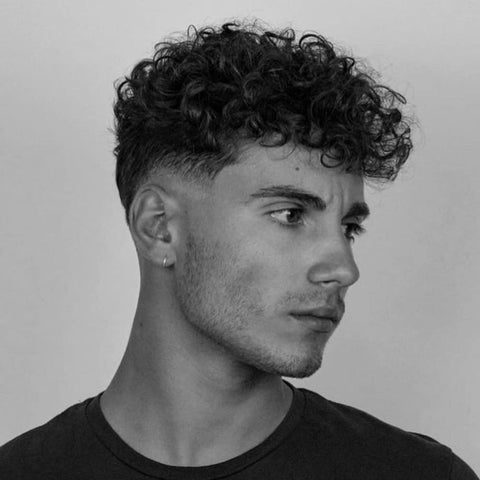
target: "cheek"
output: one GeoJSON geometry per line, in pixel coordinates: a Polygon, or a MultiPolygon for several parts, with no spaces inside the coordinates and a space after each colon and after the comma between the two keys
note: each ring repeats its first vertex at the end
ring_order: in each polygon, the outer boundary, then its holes
{"type": "Polygon", "coordinates": [[[270,236],[264,225],[253,225],[238,218],[236,222],[224,222],[221,233],[215,228],[210,229],[201,236],[208,247],[203,247],[204,268],[208,273],[211,285],[216,291],[214,295],[221,303],[229,302],[246,305],[250,308],[255,308],[255,304],[264,307],[277,305],[288,289],[289,275],[291,275],[295,266],[292,261],[292,246],[290,242],[287,246],[278,236],[270,236]]]}
{"type": "Polygon", "coordinates": [[[227,276],[223,285],[227,300],[241,309],[248,309],[255,314],[267,313],[273,309],[278,305],[285,294],[286,287],[285,282],[280,274],[277,263],[266,262],[264,257],[260,256],[256,257],[250,256],[246,257],[237,257],[237,262],[228,264],[227,276]]]}
{"type": "Polygon", "coordinates": [[[245,263],[229,263],[225,272],[225,277],[222,282],[225,287],[225,295],[231,299],[243,297],[246,298],[254,296],[260,296],[263,289],[261,288],[262,278],[261,270],[258,265],[245,265],[245,263]]]}
{"type": "Polygon", "coordinates": [[[247,267],[236,271],[236,274],[228,279],[228,282],[224,285],[225,291],[225,297],[220,301],[227,302],[226,306],[232,318],[236,319],[237,328],[241,329],[248,328],[257,328],[253,326],[263,323],[264,318],[271,315],[271,306],[269,298],[268,283],[265,279],[262,269],[257,265],[251,265],[247,267]]]}

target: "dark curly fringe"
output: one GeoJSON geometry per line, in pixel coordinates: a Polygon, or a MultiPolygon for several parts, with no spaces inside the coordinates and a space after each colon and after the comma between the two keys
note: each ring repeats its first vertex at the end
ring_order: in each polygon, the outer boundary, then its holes
{"type": "Polygon", "coordinates": [[[226,23],[221,27],[189,28],[184,38],[157,43],[153,57],[139,62],[132,71],[116,88],[118,97],[114,106],[116,143],[114,152],[117,159],[116,180],[128,222],[128,211],[137,187],[159,166],[201,179],[212,179],[222,168],[235,161],[235,142],[240,139],[259,140],[266,146],[278,146],[291,142],[328,153],[329,163],[322,161],[325,166],[343,166],[345,171],[380,180],[394,180],[409,155],[412,146],[409,123],[399,108],[407,102],[403,96],[387,87],[376,83],[368,73],[360,71],[354,58],[336,53],[332,44],[320,35],[311,33],[303,35],[296,43],[294,30],[288,29],[273,33],[254,24],[226,23]]]}

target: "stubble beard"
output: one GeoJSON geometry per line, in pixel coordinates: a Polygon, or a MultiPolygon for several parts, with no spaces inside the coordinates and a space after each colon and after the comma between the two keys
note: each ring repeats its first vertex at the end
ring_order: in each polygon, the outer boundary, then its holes
{"type": "Polygon", "coordinates": [[[323,347],[319,347],[306,353],[286,351],[267,339],[259,339],[252,333],[252,325],[265,318],[266,313],[262,303],[262,293],[242,275],[245,264],[242,259],[237,257],[234,249],[218,242],[208,243],[190,233],[186,240],[186,252],[183,264],[176,278],[176,293],[177,301],[186,320],[201,334],[210,340],[214,346],[228,357],[246,366],[266,373],[288,377],[301,378],[309,377],[321,367],[323,355],[323,347]]]}

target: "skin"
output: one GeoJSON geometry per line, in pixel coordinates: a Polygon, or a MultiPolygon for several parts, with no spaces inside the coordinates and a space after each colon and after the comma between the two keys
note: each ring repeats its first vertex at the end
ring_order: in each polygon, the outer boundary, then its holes
{"type": "Polygon", "coordinates": [[[329,305],[342,317],[346,291],[359,277],[346,224],[360,223],[362,218],[345,216],[353,202],[364,202],[362,178],[320,165],[318,152],[287,146],[268,148],[252,143],[243,148],[236,164],[224,168],[208,187],[193,184],[167,174],[157,176],[138,190],[130,212],[131,233],[139,256],[141,283],[138,305],[127,349],[117,372],[101,398],[101,407],[108,422],[126,443],[146,457],[168,465],[185,466],[211,465],[233,458],[258,445],[278,427],[291,405],[292,393],[281,377],[308,377],[320,368],[325,346],[335,328],[317,328],[288,314],[329,305]],[[303,206],[295,198],[249,198],[262,187],[289,185],[321,197],[327,206],[323,211],[307,207],[301,216],[297,210],[303,206]],[[167,267],[161,266],[166,256],[167,267]]]}

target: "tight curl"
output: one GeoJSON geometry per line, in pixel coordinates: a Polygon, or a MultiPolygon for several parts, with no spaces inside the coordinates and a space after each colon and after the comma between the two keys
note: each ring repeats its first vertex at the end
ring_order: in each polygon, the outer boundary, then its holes
{"type": "Polygon", "coordinates": [[[116,141],[115,154],[117,159],[116,180],[128,224],[128,212],[137,187],[159,168],[165,168],[200,179],[213,179],[224,166],[235,162],[235,144],[240,139],[253,141],[260,140],[263,146],[280,146],[289,142],[309,148],[319,149],[328,155],[328,162],[321,161],[326,166],[343,166],[344,171],[379,180],[394,180],[411,151],[410,124],[399,108],[406,102],[404,97],[388,87],[377,84],[367,72],[361,70],[354,58],[336,52],[333,45],[322,36],[312,33],[304,34],[298,41],[292,28],[273,33],[253,24],[227,23],[220,27],[190,28],[182,38],[157,44],[152,58],[142,60],[133,69],[132,73],[116,85],[117,98],[114,106],[116,141]]]}

